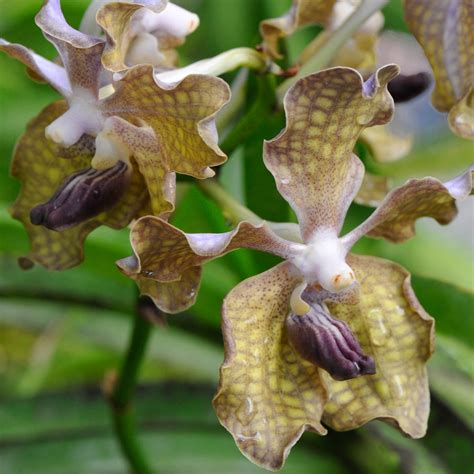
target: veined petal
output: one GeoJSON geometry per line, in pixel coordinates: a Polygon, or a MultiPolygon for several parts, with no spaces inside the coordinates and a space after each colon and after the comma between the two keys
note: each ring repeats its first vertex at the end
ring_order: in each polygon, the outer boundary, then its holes
{"type": "Polygon", "coordinates": [[[328,228],[339,232],[348,207],[359,188],[363,175],[363,168],[358,158],[351,154],[360,132],[366,127],[386,123],[392,118],[393,102],[385,87],[398,72],[398,67],[390,64],[380,69],[364,83],[358,71],[347,68],[336,68],[328,69],[301,79],[288,91],[284,101],[287,120],[286,128],[274,140],[264,142],[264,162],[275,178],[278,190],[296,211],[305,243],[319,228],[328,228]]]}
{"type": "Polygon", "coordinates": [[[356,336],[365,353],[372,356],[376,363],[376,374],[339,382],[322,373],[328,390],[329,400],[324,409],[323,421],[333,428],[342,431],[356,428],[374,419],[381,419],[392,424],[411,437],[418,438],[425,434],[429,409],[429,391],[425,364],[433,351],[434,333],[434,320],[423,310],[411,288],[409,273],[397,264],[378,258],[352,255],[348,258],[360,285],[360,303],[356,305],[343,305],[328,303],[332,315],[348,324],[356,336]]]}
{"type": "Polygon", "coordinates": [[[444,183],[435,178],[412,179],[391,191],[380,205],[369,218],[358,227],[343,237],[343,243],[349,248],[364,235],[368,235],[372,237],[381,237],[394,242],[400,242],[415,236],[415,221],[421,217],[431,217],[435,219],[441,224],[448,224],[457,214],[456,200],[461,200],[472,193],[474,164],[464,173],[448,182],[444,183]]]}
{"type": "Polygon", "coordinates": [[[139,275],[135,278],[141,294],[149,296],[160,310],[168,314],[175,314],[184,311],[194,304],[198,293],[201,277],[201,267],[191,267],[182,274],[180,280],[171,282],[159,282],[139,275]]]}
{"type": "Polygon", "coordinates": [[[67,98],[71,93],[71,85],[66,71],[63,67],[52,62],[38,55],[29,49],[19,44],[14,44],[0,38],[0,50],[4,51],[10,56],[18,60],[28,67],[34,74],[43,80],[48,83],[62,95],[67,98]]]}
{"type": "Polygon", "coordinates": [[[12,167],[12,174],[22,181],[21,192],[11,209],[12,216],[23,223],[30,239],[31,247],[28,259],[52,270],[62,270],[79,264],[83,258],[83,243],[87,235],[99,225],[104,224],[117,228],[126,226],[146,200],[147,196],[142,177],[135,171],[124,195],[115,207],[93,218],[61,232],[52,231],[42,226],[33,225],[30,220],[30,211],[36,206],[50,199],[66,178],[76,172],[89,166],[91,156],[87,141],[84,142],[84,151],[76,149],[76,156],[61,157],[61,147],[45,138],[44,131],[46,126],[65,111],[67,107],[64,102],[56,102],[45,108],[29,125],[25,133],[20,139],[16,147],[12,167]]]}
{"type": "Polygon", "coordinates": [[[222,366],[219,387],[213,403],[220,421],[232,435],[243,454],[258,465],[273,470],[281,468],[291,448],[307,429],[324,435],[326,431],[319,421],[327,398],[317,367],[301,358],[288,342],[285,327],[285,321],[289,312],[289,297],[299,280],[289,263],[285,262],[255,277],[245,280],[230,292],[224,301],[222,326],[225,346],[225,359],[222,366]]]}
{"type": "Polygon", "coordinates": [[[217,131],[215,125],[215,115],[229,101],[230,91],[229,86],[221,79],[209,76],[191,75],[172,86],[156,83],[153,74],[153,66],[136,66],[128,71],[122,79],[114,84],[115,93],[102,101],[101,108],[105,116],[118,116],[132,123],[143,122],[152,128],[159,144],[158,152],[170,170],[200,178],[207,178],[213,174],[209,167],[221,164],[226,160],[226,156],[217,145],[217,131]]]}
{"type": "Polygon", "coordinates": [[[241,247],[251,248],[266,251],[284,257],[288,256],[290,249],[290,244],[273,233],[265,223],[258,226],[245,222],[240,223],[234,230],[220,234],[187,234],[163,220],[152,216],[146,216],[141,218],[133,225],[130,236],[131,244],[135,255],[119,261],[118,266],[126,274],[132,277],[139,274],[144,277],[163,282],[175,281],[180,279],[187,269],[201,265],[214,258],[241,247]]]}
{"type": "Polygon", "coordinates": [[[36,23],[41,29],[46,37],[57,49],[61,57],[62,62],[68,74],[72,89],[77,88],[88,91],[93,97],[97,97],[99,84],[99,80],[101,65],[101,57],[105,44],[102,39],[93,37],[80,32],[71,27],[66,21],[62,13],[59,0],[46,0],[44,5],[36,17],[36,23]]]}
{"type": "MultiPolygon", "coordinates": [[[[435,88],[432,98],[433,105],[440,111],[449,111],[472,89],[474,82],[474,62],[471,57],[474,49],[474,6],[471,0],[405,0],[405,17],[410,29],[423,48],[433,70],[436,81],[435,88]]],[[[454,132],[466,138],[474,138],[474,116],[472,100],[469,105],[470,111],[467,124],[463,119],[463,127],[458,128],[456,117],[451,117],[450,124],[454,132]]]]}
{"type": "Polygon", "coordinates": [[[278,41],[279,39],[292,34],[299,28],[305,25],[316,23],[325,23],[331,13],[336,0],[294,0],[289,11],[280,17],[265,20],[260,23],[260,32],[264,40],[263,46],[268,55],[274,58],[282,58],[279,52],[278,41]]]}

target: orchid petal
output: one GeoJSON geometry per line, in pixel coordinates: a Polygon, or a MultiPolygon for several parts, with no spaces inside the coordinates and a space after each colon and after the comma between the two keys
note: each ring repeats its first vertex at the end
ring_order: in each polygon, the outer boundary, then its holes
{"type": "Polygon", "coordinates": [[[201,278],[201,267],[191,267],[182,274],[180,280],[171,282],[160,282],[138,275],[134,278],[136,281],[141,294],[149,296],[160,310],[168,314],[176,314],[184,311],[193,305],[197,297],[201,278]]]}
{"type": "Polygon", "coordinates": [[[412,135],[406,136],[400,136],[393,134],[387,126],[375,126],[364,130],[361,134],[360,139],[370,150],[373,157],[376,161],[382,163],[395,161],[400,159],[407,155],[412,148],[414,139],[412,135]]]}
{"type": "Polygon", "coordinates": [[[81,169],[89,166],[91,155],[87,140],[82,142],[85,146],[82,152],[77,145],[76,156],[61,157],[61,147],[45,138],[44,129],[49,123],[64,112],[67,108],[64,102],[55,102],[46,108],[29,124],[25,133],[18,143],[16,148],[12,166],[12,175],[22,180],[22,188],[19,196],[11,209],[12,216],[22,222],[30,238],[31,248],[28,259],[52,270],[62,270],[79,264],[83,258],[83,243],[87,235],[99,225],[104,224],[114,228],[125,227],[143,204],[147,196],[141,175],[135,171],[124,195],[114,208],[82,223],[60,232],[53,231],[41,226],[33,225],[30,220],[30,210],[49,199],[67,177],[81,169]]]}
{"type": "Polygon", "coordinates": [[[288,342],[285,327],[285,321],[289,312],[288,300],[298,280],[289,263],[283,263],[262,274],[244,281],[231,291],[225,299],[223,309],[223,327],[225,350],[225,359],[221,369],[220,384],[213,403],[220,421],[232,435],[243,454],[258,465],[273,470],[281,468],[291,448],[307,429],[324,435],[326,431],[319,421],[326,398],[325,388],[321,383],[318,367],[303,360],[288,342]]]}
{"type": "Polygon", "coordinates": [[[19,44],[14,44],[0,38],[0,50],[4,51],[10,56],[18,60],[24,64],[37,76],[48,83],[62,95],[67,98],[71,93],[71,85],[66,71],[63,67],[52,62],[38,55],[29,49],[19,44]]]}
{"type": "Polygon", "coordinates": [[[169,170],[199,178],[208,178],[212,173],[209,167],[222,164],[227,158],[217,145],[217,133],[215,125],[215,115],[229,101],[230,89],[222,79],[208,76],[190,75],[174,86],[159,84],[154,79],[152,67],[143,65],[130,69],[122,79],[114,84],[115,93],[102,101],[101,110],[105,116],[118,116],[131,123],[143,122],[154,130],[157,142],[156,154],[159,154],[169,170]]]}
{"type": "Polygon", "coordinates": [[[393,242],[400,242],[415,236],[415,223],[418,218],[429,217],[436,219],[440,224],[447,224],[453,220],[457,213],[456,200],[461,200],[472,193],[474,164],[466,172],[450,181],[443,183],[435,178],[412,179],[391,191],[380,205],[369,218],[358,227],[342,238],[343,243],[349,248],[364,235],[384,238],[393,242]]]}
{"type": "Polygon", "coordinates": [[[376,374],[345,381],[335,381],[329,375],[322,373],[329,395],[329,400],[324,409],[323,421],[333,428],[342,431],[357,428],[374,419],[381,419],[392,424],[411,437],[422,437],[426,430],[429,407],[429,391],[425,363],[433,351],[434,335],[434,321],[423,309],[417,300],[411,287],[409,273],[397,264],[377,258],[351,255],[348,260],[355,272],[361,287],[361,302],[357,305],[344,305],[327,303],[332,315],[348,324],[356,336],[365,353],[372,356],[376,363],[376,374]]]}
{"type": "Polygon", "coordinates": [[[59,0],[47,0],[46,2],[36,17],[36,22],[43,32],[45,36],[57,49],[60,54],[62,62],[67,72],[72,88],[77,88],[88,91],[93,97],[97,97],[99,84],[99,79],[101,67],[101,57],[105,44],[103,40],[85,34],[71,27],[66,21],[62,13],[59,0]]]}
{"type": "Polygon", "coordinates": [[[360,189],[354,199],[354,202],[365,206],[376,207],[383,201],[390,190],[390,179],[384,176],[374,175],[367,172],[364,176],[360,189]]]}
{"type": "Polygon", "coordinates": [[[265,142],[264,151],[265,164],[275,177],[278,190],[296,212],[305,243],[319,228],[328,228],[339,232],[348,207],[357,192],[363,177],[363,168],[358,158],[351,154],[360,133],[365,127],[387,123],[393,114],[393,102],[385,86],[398,72],[397,66],[389,65],[380,69],[364,83],[358,71],[346,68],[335,68],[322,71],[299,80],[288,92],[284,101],[287,118],[286,128],[275,139],[265,142]]]}
{"type": "Polygon", "coordinates": [[[472,100],[466,102],[461,108],[466,110],[453,109],[472,89],[474,82],[474,62],[472,58],[472,52],[474,48],[474,7],[471,0],[404,0],[405,16],[409,27],[423,48],[433,70],[436,82],[432,98],[433,105],[440,111],[451,111],[449,123],[454,133],[466,138],[474,139],[474,116],[472,100]],[[458,119],[458,112],[464,115],[458,119]]]}
{"type": "Polygon", "coordinates": [[[102,59],[104,66],[108,69],[116,72],[124,70],[133,65],[149,63],[155,66],[166,67],[175,66],[177,56],[172,49],[183,43],[185,36],[191,33],[199,24],[198,16],[174,4],[158,0],[154,2],[119,3],[115,2],[107,4],[98,11],[97,22],[107,34],[109,40],[102,59]]]}
{"type": "Polygon", "coordinates": [[[178,281],[187,269],[201,265],[214,258],[241,247],[251,248],[266,251],[286,258],[290,251],[289,243],[278,237],[263,223],[258,226],[243,221],[232,231],[220,234],[186,234],[158,217],[148,216],[139,219],[132,227],[130,238],[134,256],[119,261],[118,265],[125,274],[132,277],[138,275],[162,282],[178,281]]]}
{"type": "Polygon", "coordinates": [[[324,24],[330,15],[336,0],[294,0],[289,11],[280,17],[265,20],[260,23],[260,31],[264,41],[263,45],[264,49],[270,57],[278,59],[283,56],[279,53],[278,40],[281,38],[292,35],[299,27],[314,23],[324,24]]]}

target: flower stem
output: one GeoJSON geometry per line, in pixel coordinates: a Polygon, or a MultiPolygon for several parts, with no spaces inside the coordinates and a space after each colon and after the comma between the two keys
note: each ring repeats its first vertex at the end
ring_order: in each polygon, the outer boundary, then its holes
{"type": "Polygon", "coordinates": [[[133,397],[136,387],[139,370],[145,354],[147,345],[151,332],[152,324],[138,313],[134,319],[133,328],[128,347],[119,375],[110,397],[114,427],[121,449],[129,464],[134,474],[150,474],[153,472],[143,453],[137,437],[136,426],[132,403],[133,397]]]}
{"type": "Polygon", "coordinates": [[[382,8],[389,0],[363,0],[360,6],[341,26],[325,37],[316,53],[302,66],[297,75],[286,80],[278,87],[277,93],[281,102],[288,89],[302,77],[327,67],[331,60],[338,51],[369,17],[382,8]]]}
{"type": "Polygon", "coordinates": [[[205,180],[197,180],[196,182],[199,188],[220,207],[223,213],[224,217],[235,225],[244,220],[256,224],[260,224],[263,220],[236,200],[220,185],[216,179],[207,179],[205,180]]]}

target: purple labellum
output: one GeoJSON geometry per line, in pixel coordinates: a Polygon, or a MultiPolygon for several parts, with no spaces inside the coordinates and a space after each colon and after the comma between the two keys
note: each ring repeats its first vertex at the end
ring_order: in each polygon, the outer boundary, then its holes
{"type": "Polygon", "coordinates": [[[421,72],[413,75],[405,75],[401,74],[397,76],[388,83],[387,88],[396,103],[406,102],[418,96],[427,90],[431,83],[431,78],[429,74],[425,72],[421,72]]]}
{"type": "Polygon", "coordinates": [[[345,323],[334,318],[321,306],[313,303],[309,312],[301,316],[290,313],[286,322],[287,331],[290,342],[302,358],[324,369],[336,380],[347,380],[363,375],[375,374],[376,370],[373,358],[364,354],[356,338],[349,328],[345,323]]]}
{"type": "Polygon", "coordinates": [[[124,194],[130,175],[127,164],[120,161],[114,166],[105,170],[97,170],[93,168],[87,168],[72,175],[65,181],[48,202],[37,206],[31,210],[30,215],[31,224],[42,225],[49,229],[58,231],[66,229],[98,215],[114,206],[124,194]]]}

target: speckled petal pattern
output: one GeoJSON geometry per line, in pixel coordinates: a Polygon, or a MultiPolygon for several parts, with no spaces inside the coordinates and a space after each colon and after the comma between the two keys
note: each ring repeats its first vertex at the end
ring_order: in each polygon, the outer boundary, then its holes
{"type": "Polygon", "coordinates": [[[416,219],[423,217],[430,217],[435,219],[441,224],[448,224],[457,214],[456,200],[463,199],[472,193],[474,164],[463,174],[444,184],[437,179],[433,178],[412,179],[403,185],[396,188],[389,193],[381,204],[367,220],[343,238],[344,244],[350,247],[360,238],[365,235],[384,238],[393,242],[401,242],[414,236],[416,219]]]}
{"type": "Polygon", "coordinates": [[[221,164],[226,160],[226,156],[218,147],[214,119],[217,112],[228,102],[230,95],[229,86],[221,79],[209,76],[197,75],[190,75],[173,87],[155,83],[152,66],[136,66],[128,71],[122,79],[114,84],[116,92],[101,103],[101,109],[106,116],[118,116],[132,123],[142,121],[152,128],[159,144],[159,153],[170,170],[200,178],[210,177],[209,167],[221,164]]]}
{"type": "Polygon", "coordinates": [[[280,17],[265,20],[260,23],[260,32],[264,40],[263,46],[268,55],[277,59],[282,57],[279,52],[278,41],[279,39],[292,34],[299,28],[306,25],[314,23],[323,24],[327,19],[331,13],[336,0],[294,0],[289,11],[280,17]]]}
{"type": "Polygon", "coordinates": [[[348,260],[355,273],[360,286],[361,299],[358,305],[344,305],[328,303],[332,315],[346,322],[357,337],[365,353],[372,356],[376,363],[376,374],[363,376],[347,381],[335,381],[322,372],[328,392],[329,400],[324,409],[323,422],[335,429],[342,431],[356,428],[375,418],[386,420],[411,437],[418,438],[425,434],[429,409],[429,392],[425,363],[433,352],[434,321],[423,309],[417,300],[411,287],[409,273],[397,264],[379,258],[351,255],[348,260]]]}
{"type": "Polygon", "coordinates": [[[31,225],[29,214],[33,207],[48,200],[67,177],[81,169],[88,167],[91,159],[90,150],[86,147],[86,153],[76,150],[76,157],[62,158],[60,147],[45,138],[44,129],[53,120],[63,113],[67,107],[64,102],[56,102],[45,108],[29,125],[25,133],[18,142],[12,164],[12,175],[22,180],[21,192],[11,209],[12,216],[22,222],[30,238],[31,250],[27,258],[51,270],[63,270],[79,264],[83,258],[83,243],[87,235],[98,226],[104,224],[118,229],[126,226],[145,201],[147,197],[143,179],[139,173],[135,171],[125,194],[114,208],[74,227],[60,232],[52,231],[42,226],[31,225]]]}
{"type": "MultiPolygon", "coordinates": [[[[471,0],[404,0],[405,17],[409,27],[423,48],[433,70],[436,81],[435,88],[432,98],[433,104],[439,111],[449,111],[471,90],[474,84],[474,5],[471,0]]],[[[455,109],[451,114],[449,122],[453,131],[464,138],[474,139],[474,124],[473,99],[464,105],[469,111],[460,111],[455,109]]]]}
{"type": "Polygon", "coordinates": [[[214,400],[214,406],[221,423],[232,435],[243,454],[258,465],[274,471],[281,468],[291,448],[306,429],[325,435],[326,429],[319,423],[326,395],[318,370],[315,366],[303,360],[290,345],[286,336],[285,321],[288,315],[290,295],[298,281],[289,263],[282,263],[266,272],[241,283],[230,292],[224,302],[222,323],[225,347],[225,359],[221,369],[220,384],[214,400]]]}
{"type": "Polygon", "coordinates": [[[66,21],[62,13],[59,0],[47,0],[42,8],[36,17],[36,23],[41,29],[48,40],[55,45],[60,54],[62,62],[68,74],[72,88],[78,87],[87,90],[95,97],[97,96],[99,84],[99,75],[101,67],[101,56],[105,45],[105,41],[85,34],[71,27],[66,21]]]}
{"type": "Polygon", "coordinates": [[[339,232],[348,207],[359,188],[363,175],[363,168],[359,160],[352,153],[357,138],[365,127],[387,123],[393,115],[393,101],[386,89],[387,83],[398,74],[398,66],[388,65],[381,68],[365,82],[356,70],[339,67],[325,70],[301,79],[288,91],[284,101],[287,120],[286,128],[273,140],[264,142],[264,162],[274,176],[279,191],[297,213],[304,241],[308,241],[313,233],[320,228],[330,228],[339,232]]]}
{"type": "Polygon", "coordinates": [[[133,225],[130,236],[131,244],[135,255],[117,262],[122,271],[129,276],[140,275],[163,282],[179,280],[185,271],[192,267],[199,266],[216,257],[241,247],[252,248],[267,251],[284,257],[288,255],[289,250],[288,243],[274,234],[265,224],[258,226],[243,221],[232,231],[220,234],[186,234],[160,218],[150,216],[141,218],[133,225]]]}

